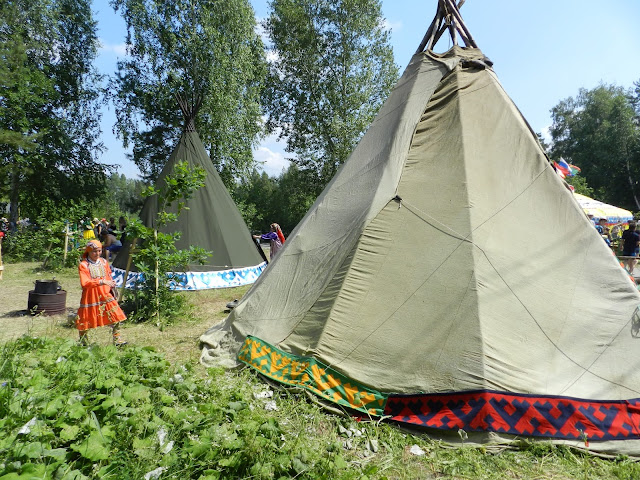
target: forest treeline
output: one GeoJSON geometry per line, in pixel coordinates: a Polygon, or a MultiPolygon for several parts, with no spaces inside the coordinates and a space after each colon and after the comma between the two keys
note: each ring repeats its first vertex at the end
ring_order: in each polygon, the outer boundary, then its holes
{"type": "MultiPolygon", "coordinates": [[[[272,0],[268,16],[258,24],[249,0],[195,3],[189,0],[110,0],[109,4],[125,21],[127,54],[111,75],[100,75],[95,65],[98,52],[97,25],[90,0],[8,0],[0,4],[0,208],[9,208],[10,220],[60,218],[138,213],[143,185],[154,182],[186,125],[176,98],[180,98],[197,112],[194,123],[206,149],[252,231],[266,231],[270,222],[276,221],[290,233],[359,141],[399,77],[379,0],[272,0]],[[101,164],[97,159],[104,148],[100,140],[100,107],[107,102],[115,108],[117,121],[114,128],[140,172],[142,180],[128,179],[118,173],[115,165],[101,164]],[[285,144],[289,167],[274,178],[260,171],[251,151],[263,137],[276,133],[285,144]]],[[[552,125],[544,145],[551,159],[562,159],[581,168],[581,174],[567,179],[581,192],[634,211],[640,210],[640,81],[631,86],[601,85],[561,101],[552,110],[552,125]]]]}

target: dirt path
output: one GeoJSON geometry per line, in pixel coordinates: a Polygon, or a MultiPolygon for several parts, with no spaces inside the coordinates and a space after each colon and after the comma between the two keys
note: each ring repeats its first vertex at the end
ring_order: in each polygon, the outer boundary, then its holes
{"type": "MultiPolygon", "coordinates": [[[[73,323],[80,299],[81,289],[76,270],[70,269],[54,274],[56,279],[67,293],[66,306],[67,314],[50,316],[40,315],[32,316],[27,309],[29,293],[34,287],[35,280],[49,280],[55,277],[51,273],[41,273],[37,271],[39,264],[33,263],[5,264],[3,277],[0,281],[0,344],[16,339],[24,335],[76,339],[78,334],[73,323]]],[[[170,362],[178,364],[198,362],[200,351],[198,339],[203,332],[211,326],[222,321],[226,317],[225,306],[228,302],[243,295],[249,287],[239,287],[230,289],[193,292],[186,293],[193,308],[190,315],[162,331],[157,326],[149,324],[131,324],[126,321],[123,325],[123,334],[130,343],[143,346],[152,346],[165,355],[170,362]]],[[[109,328],[100,328],[91,331],[91,342],[101,345],[108,345],[111,341],[109,328]]]]}

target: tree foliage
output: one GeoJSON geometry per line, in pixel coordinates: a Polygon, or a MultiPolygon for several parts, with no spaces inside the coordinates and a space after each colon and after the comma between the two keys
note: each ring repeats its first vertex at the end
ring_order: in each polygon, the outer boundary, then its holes
{"type": "Polygon", "coordinates": [[[632,92],[616,86],[601,85],[591,90],[581,89],[575,98],[571,97],[562,101],[552,109],[552,123],[551,132],[553,143],[552,156],[556,158],[560,157],[581,168],[581,175],[585,177],[597,197],[603,201],[635,210],[640,210],[640,191],[638,183],[640,179],[640,130],[637,113],[634,109],[634,99],[632,92]]]}
{"type": "Polygon", "coordinates": [[[267,125],[271,131],[279,131],[279,136],[287,141],[286,151],[295,154],[294,162],[303,170],[308,171],[316,196],[333,176],[338,168],[347,158],[371,122],[396,81],[398,74],[389,40],[389,32],[384,28],[380,2],[376,0],[272,0],[272,12],[263,25],[272,43],[269,80],[264,99],[269,116],[267,125]]]}
{"type": "Polygon", "coordinates": [[[24,216],[36,217],[41,214],[41,205],[47,199],[70,205],[79,200],[102,194],[106,168],[96,163],[96,154],[102,149],[98,139],[100,78],[92,64],[97,54],[96,27],[88,0],[8,0],[0,4],[0,196],[8,197],[12,204],[11,219],[16,221],[19,211],[24,216]]]}
{"type": "Polygon", "coordinates": [[[105,215],[115,216],[121,212],[131,214],[138,213],[141,209],[144,203],[144,198],[142,194],[145,184],[140,180],[127,178],[124,174],[120,174],[114,173],[108,177],[106,182],[107,192],[102,209],[105,215]]]}
{"type": "Polygon", "coordinates": [[[565,180],[569,185],[573,186],[574,192],[578,194],[584,195],[589,197],[593,197],[594,193],[593,189],[588,185],[584,176],[578,174],[570,177],[566,177],[565,180]]]}
{"type": "Polygon", "coordinates": [[[167,0],[160,2],[148,0],[112,0],[111,5],[123,15],[127,25],[128,59],[119,63],[117,73],[112,82],[117,118],[116,128],[126,145],[133,144],[133,159],[147,181],[156,179],[178,139],[184,125],[175,95],[179,94],[193,106],[200,98],[203,102],[195,122],[199,135],[225,182],[248,170],[253,163],[252,146],[261,130],[260,92],[266,71],[262,42],[256,32],[254,13],[248,0],[229,0],[222,2],[214,0],[167,0]]]}
{"type": "Polygon", "coordinates": [[[264,172],[260,173],[254,170],[251,174],[238,183],[233,192],[234,199],[238,205],[242,205],[241,212],[250,230],[254,232],[268,232],[271,223],[275,222],[279,224],[286,235],[290,234],[315,201],[316,195],[307,188],[310,182],[308,172],[302,171],[293,163],[287,170],[277,177],[270,177],[264,172]]]}

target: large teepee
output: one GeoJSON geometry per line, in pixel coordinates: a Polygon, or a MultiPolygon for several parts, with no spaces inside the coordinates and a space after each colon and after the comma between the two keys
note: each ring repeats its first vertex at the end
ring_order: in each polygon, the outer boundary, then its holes
{"type": "MultiPolygon", "coordinates": [[[[164,232],[182,232],[176,246],[180,249],[188,249],[191,245],[201,247],[212,253],[204,265],[197,264],[189,265],[185,272],[175,272],[175,290],[195,290],[238,286],[253,283],[261,273],[266,265],[266,261],[253,241],[249,231],[238,209],[214,167],[195,129],[194,118],[200,102],[196,101],[191,108],[186,101],[179,99],[185,119],[185,128],[178,144],[175,148],[157,180],[161,186],[166,176],[170,174],[177,162],[187,162],[190,167],[203,167],[206,172],[205,184],[186,203],[187,208],[181,212],[177,222],[173,222],[162,228],[164,232]]],[[[139,274],[129,258],[130,242],[126,242],[113,263],[114,278],[120,287],[127,273],[127,287],[133,287],[139,279],[139,274]]],[[[140,215],[141,221],[148,226],[153,226],[158,212],[157,196],[147,198],[140,215]]]]}
{"type": "Polygon", "coordinates": [[[632,336],[632,320],[640,295],[553,168],[531,129],[501,86],[486,56],[477,48],[453,0],[440,0],[436,17],[420,47],[361,142],[288,239],[281,253],[223,323],[203,334],[202,363],[222,362],[226,352],[272,379],[308,389],[329,402],[428,430],[431,434],[458,439],[459,429],[467,433],[471,442],[506,442],[523,437],[544,439],[584,446],[587,439],[592,450],[640,455],[640,340],[632,336]],[[442,33],[460,34],[465,46],[455,46],[442,55],[432,49],[442,33]]]}

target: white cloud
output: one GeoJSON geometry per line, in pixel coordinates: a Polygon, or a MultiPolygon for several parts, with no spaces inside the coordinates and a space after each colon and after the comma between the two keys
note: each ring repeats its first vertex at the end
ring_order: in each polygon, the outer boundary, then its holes
{"type": "Polygon", "coordinates": [[[261,37],[264,43],[268,43],[269,40],[266,31],[263,26],[263,21],[266,19],[261,17],[256,17],[256,22],[255,31],[257,35],[261,37]]]}
{"type": "Polygon", "coordinates": [[[402,21],[391,21],[387,19],[384,19],[382,23],[382,27],[386,30],[397,32],[401,30],[402,30],[403,25],[402,21]]]}
{"type": "Polygon", "coordinates": [[[290,162],[285,158],[283,153],[278,151],[273,150],[263,144],[254,150],[254,157],[256,161],[262,164],[259,169],[263,170],[270,176],[277,176],[281,174],[283,170],[286,170],[289,166],[290,162]]]}
{"type": "Polygon", "coordinates": [[[547,142],[550,146],[552,143],[552,137],[550,132],[551,126],[552,125],[544,126],[541,132],[539,132],[546,143],[547,142]]]}
{"type": "Polygon", "coordinates": [[[99,41],[100,45],[99,49],[101,53],[114,53],[119,56],[126,56],[127,52],[125,43],[113,44],[107,44],[104,40],[100,39],[99,41]]]}
{"type": "Polygon", "coordinates": [[[269,50],[266,55],[266,58],[267,62],[272,63],[277,63],[279,60],[279,54],[276,52],[272,50],[269,50]]]}

